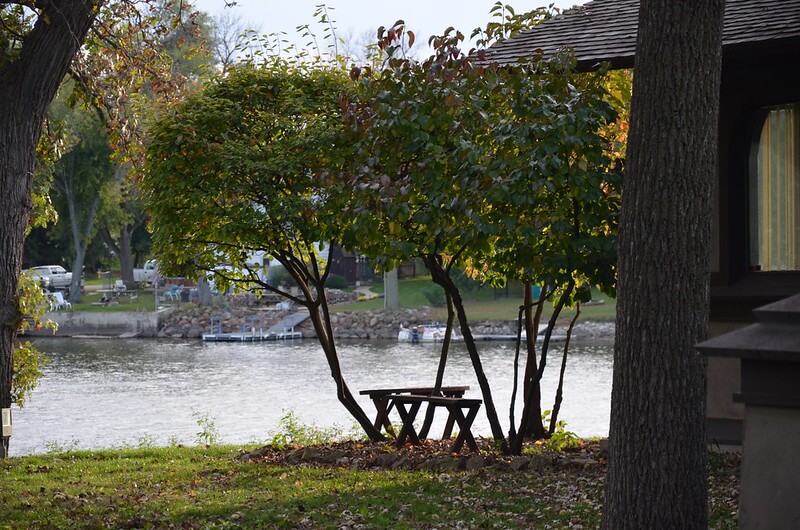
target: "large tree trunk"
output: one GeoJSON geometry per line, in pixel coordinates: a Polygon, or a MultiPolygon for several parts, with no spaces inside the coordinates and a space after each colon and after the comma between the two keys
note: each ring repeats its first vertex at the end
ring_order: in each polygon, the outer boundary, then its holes
{"type": "MultiPolygon", "coordinates": [[[[19,57],[0,67],[0,182],[0,195],[4,203],[0,211],[0,407],[10,407],[13,363],[13,351],[20,319],[18,299],[18,284],[25,231],[33,205],[31,195],[36,145],[40,135],[42,122],[47,107],[53,98],[70,62],[80,46],[93,19],[92,3],[79,0],[53,0],[42,5],[43,13],[39,16],[34,28],[24,41],[19,57]]],[[[7,456],[6,442],[0,445],[0,458],[7,456]]]]}
{"type": "Polygon", "coordinates": [[[717,169],[719,91],[721,64],[721,36],[724,0],[701,0],[691,3],[662,0],[641,0],[627,165],[619,235],[619,280],[610,435],[610,452],[602,527],[610,529],[707,528],[707,508],[705,422],[705,362],[692,346],[704,335],[708,313],[712,189],[717,169]]]}
{"type": "Polygon", "coordinates": [[[132,243],[133,233],[137,226],[130,224],[120,226],[119,233],[119,238],[115,240],[108,227],[104,227],[100,232],[105,243],[117,257],[120,264],[120,277],[128,289],[135,289],[137,288],[134,276],[134,263],[132,247],[132,243]]]}

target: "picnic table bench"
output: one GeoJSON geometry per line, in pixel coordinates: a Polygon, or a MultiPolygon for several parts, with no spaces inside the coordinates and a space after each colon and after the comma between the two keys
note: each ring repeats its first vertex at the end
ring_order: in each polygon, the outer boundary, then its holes
{"type": "Polygon", "coordinates": [[[483,400],[458,397],[444,397],[409,394],[393,394],[388,397],[402,418],[403,424],[401,431],[396,440],[396,445],[401,448],[408,438],[410,443],[417,445],[421,444],[420,437],[414,427],[415,418],[423,403],[427,403],[429,407],[445,407],[449,414],[442,440],[451,438],[454,421],[458,424],[459,432],[451,448],[451,452],[459,453],[465,442],[474,452],[479,449],[471,431],[471,427],[483,400]]]}
{"type": "MultiPolygon", "coordinates": [[[[377,412],[377,414],[374,424],[375,428],[379,430],[385,429],[388,434],[395,434],[389,418],[389,414],[394,405],[389,396],[406,394],[413,395],[431,396],[434,391],[434,387],[404,387],[402,388],[385,388],[361,390],[359,395],[367,395],[372,400],[377,412]]],[[[440,388],[438,395],[442,397],[446,397],[461,398],[468,389],[469,391],[469,386],[446,386],[440,388]]],[[[421,434],[424,438],[427,434],[427,428],[421,434]]],[[[448,419],[452,426],[452,421],[448,419]]]]}

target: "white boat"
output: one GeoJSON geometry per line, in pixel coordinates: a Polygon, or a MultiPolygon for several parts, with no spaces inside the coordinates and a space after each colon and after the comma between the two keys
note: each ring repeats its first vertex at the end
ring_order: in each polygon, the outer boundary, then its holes
{"type": "MultiPolygon", "coordinates": [[[[417,326],[413,326],[410,328],[401,327],[398,336],[398,341],[415,343],[424,342],[442,342],[444,339],[447,325],[435,323],[417,326]]],[[[460,333],[455,329],[452,330],[451,341],[459,341],[463,339],[460,333]]]]}
{"type": "MultiPolygon", "coordinates": [[[[398,336],[398,342],[424,343],[435,343],[442,342],[444,339],[446,328],[445,324],[434,323],[424,325],[414,326],[410,328],[401,327],[398,336]]],[[[517,341],[517,334],[511,334],[509,335],[473,335],[474,341],[517,341]]],[[[551,342],[565,342],[566,336],[560,333],[554,333],[551,337],[551,342]]],[[[454,328],[452,335],[451,341],[463,341],[463,336],[454,328]]],[[[547,329],[545,325],[539,331],[537,337],[537,341],[543,341],[547,329]]],[[[521,340],[526,341],[526,333],[523,329],[521,340]]]]}

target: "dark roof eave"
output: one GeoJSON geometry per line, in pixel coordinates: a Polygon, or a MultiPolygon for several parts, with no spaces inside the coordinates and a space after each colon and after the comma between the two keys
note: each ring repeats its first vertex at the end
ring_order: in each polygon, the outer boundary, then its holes
{"type": "MultiPolygon", "coordinates": [[[[774,52],[774,50],[779,49],[786,53],[800,53],[800,37],[792,37],[785,39],[773,39],[758,41],[732,42],[726,44],[723,48],[723,60],[736,57],[753,56],[758,56],[766,51],[774,52]]],[[[585,72],[597,70],[604,63],[609,65],[610,69],[630,69],[634,67],[635,59],[635,54],[624,54],[611,56],[581,57],[576,62],[576,70],[585,72]]],[[[508,66],[516,62],[508,57],[498,58],[489,58],[489,61],[508,66]]]]}
{"type": "MultiPolygon", "coordinates": [[[[620,69],[628,69],[633,67],[635,58],[633,54],[628,55],[605,56],[589,57],[584,57],[576,61],[576,70],[582,72],[587,72],[597,70],[604,64],[608,64],[611,70],[620,69]]],[[[516,59],[512,59],[508,56],[501,59],[495,58],[487,59],[487,62],[496,63],[502,66],[512,66],[516,63],[520,62],[525,63],[526,57],[520,57],[516,59]]]]}
{"type": "Polygon", "coordinates": [[[604,58],[589,58],[578,60],[576,64],[576,70],[580,72],[587,72],[597,70],[604,64],[608,64],[612,70],[633,68],[635,58],[632,54],[628,56],[619,56],[604,58]]]}

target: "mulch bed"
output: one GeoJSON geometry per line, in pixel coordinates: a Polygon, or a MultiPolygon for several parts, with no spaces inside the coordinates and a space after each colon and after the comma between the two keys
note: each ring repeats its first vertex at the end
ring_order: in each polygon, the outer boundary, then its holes
{"type": "Polygon", "coordinates": [[[345,441],[322,446],[294,447],[283,449],[267,446],[240,455],[240,460],[290,466],[345,467],[355,469],[383,469],[449,471],[473,470],[490,467],[498,470],[519,471],[552,467],[574,467],[604,471],[606,462],[604,449],[599,442],[584,442],[580,448],[557,452],[538,446],[532,451],[524,451],[524,456],[504,456],[497,452],[491,439],[477,438],[479,452],[466,451],[460,455],[449,452],[452,441],[427,440],[420,446],[407,445],[398,449],[391,441],[381,442],[345,441]]]}

